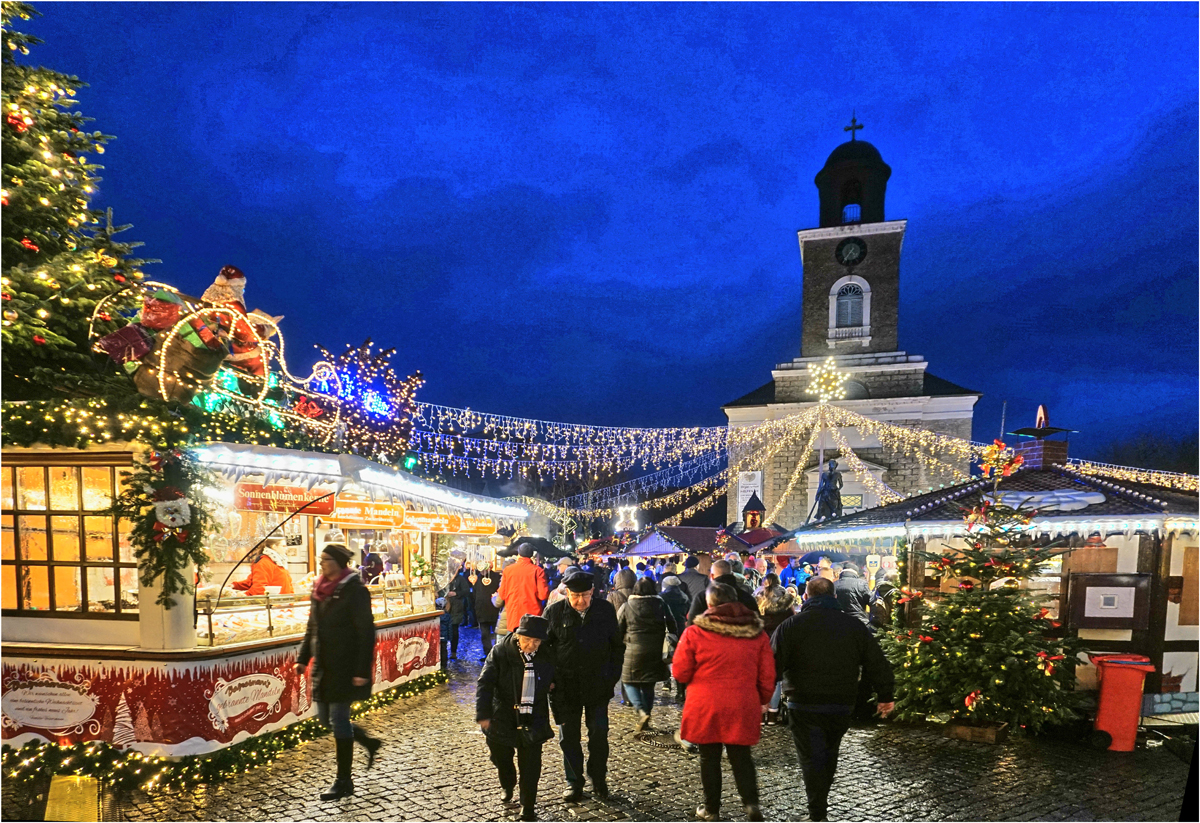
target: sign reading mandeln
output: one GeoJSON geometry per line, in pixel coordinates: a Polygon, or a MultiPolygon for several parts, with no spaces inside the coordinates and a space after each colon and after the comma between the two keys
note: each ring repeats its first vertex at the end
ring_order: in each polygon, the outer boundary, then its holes
{"type": "Polygon", "coordinates": [[[284,678],[263,673],[244,676],[230,681],[218,680],[210,697],[208,718],[216,730],[223,731],[247,716],[260,721],[280,708],[280,698],[286,686],[284,678]]]}

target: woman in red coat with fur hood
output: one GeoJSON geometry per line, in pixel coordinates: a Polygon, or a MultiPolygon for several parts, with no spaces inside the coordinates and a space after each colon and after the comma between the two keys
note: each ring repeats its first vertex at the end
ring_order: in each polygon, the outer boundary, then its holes
{"type": "Polygon", "coordinates": [[[702,820],[718,820],[721,795],[721,748],[726,750],[748,821],[762,820],[755,769],[750,747],[758,743],[761,735],[761,707],[771,699],[775,684],[774,658],[760,618],[739,602],[737,594],[729,585],[712,583],[707,590],[708,609],[684,631],[674,655],[672,673],[676,680],[687,685],[687,697],[683,710],[680,737],[699,746],[704,802],[696,811],[702,820]]]}

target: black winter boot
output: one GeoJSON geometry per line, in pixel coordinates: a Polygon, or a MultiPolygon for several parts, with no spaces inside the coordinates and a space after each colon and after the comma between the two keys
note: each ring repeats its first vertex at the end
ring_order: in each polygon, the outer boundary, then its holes
{"type": "Polygon", "coordinates": [[[351,777],[354,738],[340,738],[335,740],[336,747],[337,777],[331,787],[320,795],[320,799],[324,801],[335,800],[354,794],[354,788],[351,777]]]}
{"type": "Polygon", "coordinates": [[[365,748],[368,756],[367,769],[372,768],[378,751],[384,742],[380,739],[369,737],[361,727],[353,726],[354,740],[365,748]]]}

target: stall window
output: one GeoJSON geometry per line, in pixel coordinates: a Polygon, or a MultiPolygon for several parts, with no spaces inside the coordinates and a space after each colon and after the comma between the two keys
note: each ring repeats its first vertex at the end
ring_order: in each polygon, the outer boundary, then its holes
{"type": "Polygon", "coordinates": [[[137,613],[137,569],[128,540],[129,525],[99,513],[110,505],[125,461],[114,460],[112,465],[11,465],[7,462],[0,469],[3,489],[0,506],[2,607],[5,614],[60,616],[74,614],[98,616],[131,616],[137,613]]]}

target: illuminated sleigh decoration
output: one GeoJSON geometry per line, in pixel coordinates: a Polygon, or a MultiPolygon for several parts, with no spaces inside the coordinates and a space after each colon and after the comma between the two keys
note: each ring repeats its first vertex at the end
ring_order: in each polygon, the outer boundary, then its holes
{"type": "Polygon", "coordinates": [[[95,324],[114,294],[97,302],[88,332],[95,351],[107,353],[118,362],[125,362],[140,393],[167,401],[194,403],[209,411],[226,410],[254,414],[278,428],[297,423],[320,443],[328,443],[343,427],[343,385],[335,365],[327,360],[318,361],[307,378],[291,374],[286,363],[283,338],[275,319],[256,310],[245,315],[228,306],[215,306],[184,294],[164,282],[140,283],[149,303],[155,292],[166,292],[179,304],[178,319],[151,332],[136,322],[104,338],[96,339],[95,324]],[[262,362],[262,375],[238,368],[230,362],[229,338],[235,327],[242,336],[249,334],[262,362]],[[119,338],[114,344],[105,345],[112,338],[119,338]],[[124,347],[115,354],[114,345],[124,347]]]}

